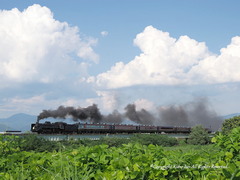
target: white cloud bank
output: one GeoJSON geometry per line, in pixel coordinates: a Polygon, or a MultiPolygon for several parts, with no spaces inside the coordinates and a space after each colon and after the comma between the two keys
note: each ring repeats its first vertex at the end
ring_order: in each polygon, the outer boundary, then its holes
{"type": "MultiPolygon", "coordinates": [[[[139,56],[136,56],[133,60],[126,64],[122,62],[117,63],[108,71],[99,75],[94,79],[98,86],[106,88],[118,88],[136,85],[167,85],[188,84],[211,83],[219,83],[240,81],[240,73],[239,69],[240,65],[240,37],[236,37],[232,38],[231,44],[221,50],[221,55],[215,55],[211,53],[203,42],[199,42],[186,36],[182,36],[178,39],[170,37],[169,33],[161,31],[151,26],[147,26],[143,32],[137,35],[134,41],[134,44],[139,47],[142,52],[139,56]]],[[[92,77],[90,81],[94,81],[92,77]]]]}
{"type": "Polygon", "coordinates": [[[97,40],[92,38],[84,39],[80,38],[78,27],[71,27],[65,22],[60,22],[54,19],[51,11],[47,7],[43,7],[39,5],[34,5],[29,7],[22,12],[15,8],[8,11],[6,10],[0,11],[0,82],[1,80],[0,88],[9,86],[13,82],[27,83],[30,82],[37,82],[46,83],[61,80],[74,75],[79,76],[85,73],[88,62],[82,60],[90,60],[94,62],[98,62],[98,55],[93,51],[92,46],[96,44],[97,40]]]}

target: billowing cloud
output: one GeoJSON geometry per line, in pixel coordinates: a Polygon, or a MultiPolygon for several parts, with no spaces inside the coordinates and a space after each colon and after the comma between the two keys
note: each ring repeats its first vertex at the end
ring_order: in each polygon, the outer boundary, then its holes
{"type": "Polygon", "coordinates": [[[191,71],[189,72],[189,76],[193,78],[191,79],[196,79],[201,82],[214,83],[236,82],[240,82],[240,73],[239,69],[240,65],[240,37],[238,36],[237,36],[232,38],[231,42],[226,48],[222,48],[220,52],[222,53],[218,56],[214,55],[206,57],[205,59],[199,62],[196,66],[192,67],[191,71]]]}
{"type": "Polygon", "coordinates": [[[8,11],[6,10],[0,11],[0,80],[5,83],[1,83],[1,87],[7,87],[10,83],[8,82],[37,82],[46,83],[65,79],[72,76],[80,76],[85,74],[89,62],[84,60],[90,60],[94,62],[98,62],[98,55],[93,51],[92,46],[96,44],[98,40],[91,38],[84,38],[80,37],[78,28],[69,26],[66,22],[62,22],[55,20],[51,11],[47,7],[43,7],[39,5],[34,5],[29,7],[22,12],[15,8],[8,11]]]}
{"type": "Polygon", "coordinates": [[[143,52],[125,65],[122,61],[117,63],[108,71],[98,75],[95,79],[95,81],[100,87],[111,88],[117,88],[138,85],[169,85],[188,84],[211,83],[225,82],[240,81],[240,73],[237,68],[240,67],[240,37],[234,37],[230,45],[226,48],[221,49],[221,55],[215,55],[208,51],[207,47],[204,42],[199,42],[186,36],[182,36],[177,39],[170,37],[169,33],[161,31],[151,26],[147,26],[144,31],[136,36],[134,43],[143,52]]]}

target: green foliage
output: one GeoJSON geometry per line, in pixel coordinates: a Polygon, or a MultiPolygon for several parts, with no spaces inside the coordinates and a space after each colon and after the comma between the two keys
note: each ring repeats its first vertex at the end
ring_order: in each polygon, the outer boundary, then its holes
{"type": "Polygon", "coordinates": [[[5,156],[9,154],[11,154],[15,152],[19,152],[20,151],[19,144],[19,137],[11,135],[6,135],[8,136],[2,135],[0,135],[0,157],[5,156]]]}
{"type": "Polygon", "coordinates": [[[227,119],[223,122],[222,126],[222,130],[223,134],[228,134],[233,128],[240,127],[240,116],[235,116],[235,117],[227,119]]]}
{"type": "Polygon", "coordinates": [[[101,138],[99,141],[100,144],[106,144],[110,147],[118,147],[122,146],[122,145],[130,142],[130,139],[124,138],[108,137],[104,137],[106,138],[101,138]]]}
{"type": "Polygon", "coordinates": [[[38,137],[35,135],[27,135],[23,137],[20,137],[20,149],[23,151],[31,151],[42,152],[46,151],[49,152],[60,149],[59,148],[59,146],[57,142],[45,140],[45,139],[38,137]]]}
{"type": "Polygon", "coordinates": [[[166,180],[171,179],[175,180],[206,179],[212,180],[219,179],[230,179],[235,180],[240,179],[240,128],[237,128],[227,135],[220,134],[211,139],[214,144],[205,146],[195,145],[191,145],[167,147],[163,147],[156,145],[144,145],[137,142],[125,144],[118,148],[111,138],[102,140],[114,145],[111,147],[105,144],[92,146],[81,145],[82,141],[69,141],[73,146],[67,146],[67,142],[64,142],[57,151],[48,152],[24,151],[18,148],[23,139],[10,136],[0,136],[1,149],[0,154],[0,179],[9,180],[31,180],[36,179],[75,180],[82,179],[111,180],[140,179],[159,180],[157,179],[166,180]]]}
{"type": "Polygon", "coordinates": [[[220,134],[213,138],[212,137],[212,142],[214,142],[217,146],[221,148],[221,150],[219,154],[220,161],[216,164],[221,165],[227,165],[229,168],[223,170],[223,173],[227,178],[232,179],[240,179],[240,168],[239,170],[240,164],[240,127],[238,127],[231,130],[230,133],[226,134],[225,135],[220,133],[220,134]]]}
{"type": "Polygon", "coordinates": [[[191,132],[189,136],[188,142],[189,144],[200,145],[204,145],[209,143],[210,141],[209,135],[207,131],[200,125],[198,125],[194,127],[191,130],[191,132]]]}
{"type": "Polygon", "coordinates": [[[183,146],[187,144],[187,140],[185,139],[178,139],[178,144],[181,146],[183,146]]]}
{"type": "Polygon", "coordinates": [[[240,127],[232,129],[232,130],[229,134],[225,135],[220,133],[219,135],[213,138],[212,137],[212,142],[216,143],[221,149],[226,151],[232,153],[233,157],[232,158],[236,157],[236,158],[240,160],[240,127]]]}
{"type": "Polygon", "coordinates": [[[61,148],[58,142],[50,141],[44,139],[36,136],[36,135],[17,136],[13,135],[0,135],[0,154],[4,155],[11,154],[15,152],[24,151],[29,151],[42,152],[46,151],[48,152],[57,151],[61,148]]]}
{"type": "Polygon", "coordinates": [[[166,135],[156,134],[136,134],[128,138],[108,137],[101,138],[98,140],[83,139],[68,141],[62,141],[61,143],[65,146],[77,147],[81,145],[90,146],[92,146],[104,144],[108,145],[110,147],[120,147],[124,144],[131,143],[139,143],[144,145],[148,145],[152,144],[154,145],[169,146],[173,146],[178,144],[178,141],[174,138],[170,137],[166,135]]]}
{"type": "Polygon", "coordinates": [[[156,134],[136,134],[131,138],[130,139],[132,143],[137,142],[144,145],[151,145],[149,144],[164,146],[173,146],[178,144],[178,142],[176,138],[170,137],[166,135],[156,134]]]}
{"type": "Polygon", "coordinates": [[[92,146],[105,144],[109,146],[110,147],[119,147],[123,145],[121,144],[125,144],[131,141],[130,140],[130,139],[123,138],[111,137],[103,137],[105,138],[101,138],[98,140],[92,140],[88,138],[84,139],[72,140],[64,140],[59,142],[61,145],[70,147],[71,148],[77,148],[82,145],[87,146],[92,146]]]}

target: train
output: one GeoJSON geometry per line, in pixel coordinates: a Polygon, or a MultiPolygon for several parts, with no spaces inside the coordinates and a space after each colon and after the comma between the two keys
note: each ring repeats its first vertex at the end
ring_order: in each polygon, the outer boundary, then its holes
{"type": "MultiPolygon", "coordinates": [[[[54,122],[52,123],[48,121],[47,121],[43,123],[36,122],[38,123],[32,124],[31,125],[31,130],[33,133],[44,134],[77,134],[98,133],[107,133],[111,134],[118,133],[190,133],[191,131],[191,127],[186,127],[164,126],[142,125],[115,124],[93,123],[80,123],[70,124],[63,122],[54,122]]],[[[210,129],[205,128],[210,134],[210,129]]]]}

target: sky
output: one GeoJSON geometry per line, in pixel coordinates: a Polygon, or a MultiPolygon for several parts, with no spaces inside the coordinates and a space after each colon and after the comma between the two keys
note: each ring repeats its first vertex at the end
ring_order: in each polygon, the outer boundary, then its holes
{"type": "Polygon", "coordinates": [[[199,1],[185,0],[128,0],[72,0],[68,1],[60,0],[1,0],[0,5],[0,118],[5,118],[17,113],[24,113],[37,115],[44,109],[55,109],[61,105],[65,106],[84,107],[96,104],[103,113],[109,113],[116,109],[122,112],[128,103],[135,104],[137,109],[153,109],[186,104],[204,99],[208,107],[219,115],[225,115],[240,112],[240,70],[240,2],[236,0],[203,0],[199,1]]]}

